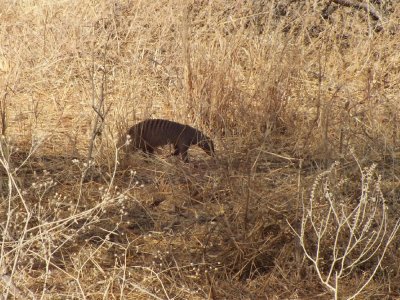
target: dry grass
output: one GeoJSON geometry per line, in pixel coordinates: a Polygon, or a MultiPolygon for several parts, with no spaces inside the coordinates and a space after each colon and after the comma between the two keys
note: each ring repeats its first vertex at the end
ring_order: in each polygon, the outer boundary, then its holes
{"type": "MultiPolygon", "coordinates": [[[[0,142],[1,238],[0,261],[2,298],[63,299],[332,299],[333,292],[321,282],[313,264],[306,259],[298,237],[301,228],[311,230],[310,223],[301,223],[304,203],[308,204],[314,187],[316,210],[315,223],[322,222],[329,206],[325,201],[326,186],[313,185],[316,178],[337,159],[342,164],[329,175],[335,188],[332,192],[346,213],[355,208],[365,190],[358,162],[363,167],[378,164],[369,176],[383,175],[376,187],[386,202],[388,233],[395,224],[399,210],[399,153],[400,43],[399,32],[400,5],[395,1],[371,1],[383,15],[382,31],[374,31],[375,22],[363,11],[341,6],[326,19],[320,16],[328,1],[87,1],[20,0],[0,3],[0,107],[2,138],[0,142]],[[138,153],[122,164],[115,143],[126,128],[139,120],[150,117],[167,118],[196,126],[215,139],[217,155],[215,160],[194,149],[189,150],[192,162],[186,165],[176,158],[166,158],[167,148],[156,158],[146,159],[138,153]],[[95,141],[91,161],[87,160],[91,141],[95,141]]],[[[396,234],[379,267],[374,271],[380,252],[348,272],[335,296],[347,295],[373,273],[373,277],[358,298],[400,298],[399,239],[396,234]]],[[[322,242],[320,267],[323,273],[329,268],[329,242],[322,242]]],[[[313,256],[317,241],[311,236],[304,244],[313,256]]],[[[339,250],[348,238],[344,233],[337,242],[339,250]]],[[[380,218],[369,221],[378,227],[380,218]]]]}

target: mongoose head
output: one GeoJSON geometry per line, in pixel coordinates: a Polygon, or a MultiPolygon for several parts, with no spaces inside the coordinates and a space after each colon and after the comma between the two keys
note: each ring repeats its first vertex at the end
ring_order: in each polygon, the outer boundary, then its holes
{"type": "Polygon", "coordinates": [[[209,138],[205,136],[203,138],[199,140],[198,145],[199,147],[205,151],[208,155],[213,156],[214,156],[215,153],[213,141],[209,138]]]}

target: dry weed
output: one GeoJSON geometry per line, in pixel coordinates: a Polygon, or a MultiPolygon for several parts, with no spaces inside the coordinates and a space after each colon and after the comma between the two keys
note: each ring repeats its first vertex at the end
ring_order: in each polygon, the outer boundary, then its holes
{"type": "MultiPolygon", "coordinates": [[[[348,180],[339,193],[350,202],[356,201],[363,190],[358,184],[360,177],[351,149],[363,167],[376,163],[381,178],[380,187],[388,207],[388,220],[398,219],[399,106],[400,64],[398,26],[400,7],[398,1],[358,1],[371,4],[381,17],[379,21],[362,9],[341,5],[336,1],[128,1],[72,1],[28,0],[24,1],[2,1],[0,5],[0,114],[2,138],[0,142],[1,239],[0,266],[1,292],[4,298],[83,299],[239,299],[330,298],[312,264],[305,259],[298,240],[288,224],[300,232],[302,201],[311,191],[315,178],[336,160],[342,161],[336,178],[348,180]],[[167,148],[154,158],[146,159],[138,152],[123,164],[116,143],[121,134],[136,121],[151,117],[166,118],[193,125],[214,138],[217,152],[215,161],[192,148],[193,163],[183,164],[179,159],[167,158],[167,148]]],[[[395,251],[399,238],[395,236],[377,270],[367,263],[362,270],[343,278],[342,287],[345,292],[358,285],[375,269],[374,276],[360,297],[400,297],[399,258],[395,251]]],[[[329,261],[329,246],[321,244],[323,253],[329,261]]]]}

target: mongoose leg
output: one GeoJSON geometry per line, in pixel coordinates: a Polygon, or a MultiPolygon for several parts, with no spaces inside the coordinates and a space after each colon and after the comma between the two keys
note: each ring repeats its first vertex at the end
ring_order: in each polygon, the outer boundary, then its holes
{"type": "Polygon", "coordinates": [[[189,146],[183,145],[178,145],[178,149],[184,162],[187,163],[189,162],[188,155],[187,151],[188,153],[189,146]]]}
{"type": "Polygon", "coordinates": [[[142,147],[143,152],[150,154],[153,154],[155,150],[155,148],[149,144],[147,143],[145,143],[143,149],[142,147]]]}
{"type": "Polygon", "coordinates": [[[176,156],[180,154],[180,152],[178,146],[175,146],[175,151],[170,155],[175,156],[176,156]]]}

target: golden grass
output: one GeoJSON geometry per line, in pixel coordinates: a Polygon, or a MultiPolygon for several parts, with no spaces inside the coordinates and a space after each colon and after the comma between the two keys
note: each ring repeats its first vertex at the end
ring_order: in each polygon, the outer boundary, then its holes
{"type": "MultiPolygon", "coordinates": [[[[321,283],[311,263],[307,260],[292,229],[299,230],[302,216],[302,203],[308,201],[315,178],[336,160],[342,161],[340,167],[332,176],[342,183],[333,190],[349,210],[360,198],[362,177],[353,153],[363,168],[377,162],[377,173],[382,174],[381,188],[388,205],[389,227],[394,226],[399,211],[398,190],[400,66],[398,25],[400,6],[396,1],[371,1],[383,15],[383,31],[374,32],[374,22],[364,12],[341,6],[325,20],[320,15],[328,1],[108,1],[27,1],[3,1],[0,5],[0,109],[2,134],[0,163],[1,217],[0,287],[4,297],[57,299],[240,299],[331,298],[332,294],[321,283]],[[138,153],[122,165],[115,143],[119,136],[136,121],[151,117],[166,118],[196,126],[214,139],[217,153],[215,160],[194,149],[189,150],[192,163],[186,164],[175,158],[165,158],[166,149],[155,158],[146,159],[138,153]],[[94,146],[89,167],[87,158],[91,140],[94,146]],[[91,137],[97,128],[102,134],[91,137]]],[[[400,297],[400,279],[396,236],[372,281],[358,297],[400,297]]],[[[373,271],[367,262],[348,275],[339,292],[344,295],[373,271]]]]}

